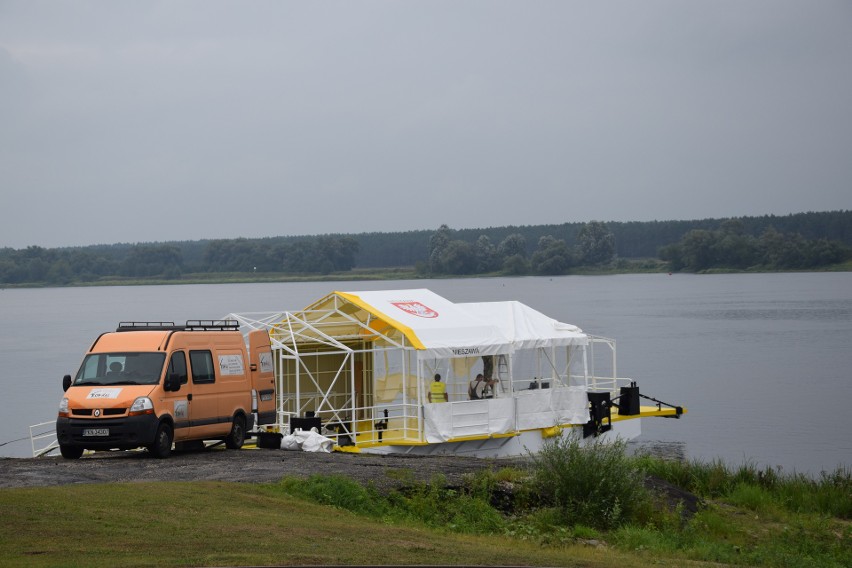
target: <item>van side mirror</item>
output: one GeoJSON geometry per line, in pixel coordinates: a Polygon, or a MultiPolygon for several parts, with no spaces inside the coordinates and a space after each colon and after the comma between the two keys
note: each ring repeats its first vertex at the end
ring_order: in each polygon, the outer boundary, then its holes
{"type": "Polygon", "coordinates": [[[181,378],[179,374],[175,373],[169,373],[166,377],[164,384],[164,390],[167,391],[176,392],[180,390],[181,386],[181,378]]]}
{"type": "Polygon", "coordinates": [[[62,383],[63,391],[67,391],[69,387],[70,389],[72,378],[71,380],[71,375],[67,374],[63,377],[62,383]]]}

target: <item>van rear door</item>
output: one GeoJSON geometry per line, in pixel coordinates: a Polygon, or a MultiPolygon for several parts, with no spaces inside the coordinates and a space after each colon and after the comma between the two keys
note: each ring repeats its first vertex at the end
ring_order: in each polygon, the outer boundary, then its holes
{"type": "Polygon", "coordinates": [[[249,333],[250,363],[252,386],[256,393],[257,406],[255,410],[258,416],[257,425],[276,424],[276,405],[274,371],[274,365],[269,335],[266,330],[257,330],[249,333]]]}

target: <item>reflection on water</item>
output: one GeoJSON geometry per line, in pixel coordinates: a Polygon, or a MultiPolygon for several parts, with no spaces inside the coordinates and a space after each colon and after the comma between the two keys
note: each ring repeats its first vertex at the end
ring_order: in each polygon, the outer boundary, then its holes
{"type": "Polygon", "coordinates": [[[653,457],[675,461],[684,462],[687,460],[686,442],[680,441],[645,440],[639,439],[629,442],[627,450],[634,455],[647,455],[653,457]]]}
{"type": "Polygon", "coordinates": [[[808,302],[801,301],[778,304],[769,302],[753,304],[739,303],[730,304],[721,309],[685,310],[681,312],[681,316],[699,319],[724,320],[755,320],[798,321],[807,320],[823,322],[849,320],[852,316],[852,302],[834,301],[808,302]]]}

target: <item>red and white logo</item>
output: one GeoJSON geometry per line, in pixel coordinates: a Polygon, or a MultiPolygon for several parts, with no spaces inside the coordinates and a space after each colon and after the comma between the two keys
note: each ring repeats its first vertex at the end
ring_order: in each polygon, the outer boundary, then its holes
{"type": "Polygon", "coordinates": [[[391,302],[391,304],[408,313],[415,316],[425,318],[435,318],[439,316],[438,312],[417,301],[406,301],[402,302],[391,302]]]}

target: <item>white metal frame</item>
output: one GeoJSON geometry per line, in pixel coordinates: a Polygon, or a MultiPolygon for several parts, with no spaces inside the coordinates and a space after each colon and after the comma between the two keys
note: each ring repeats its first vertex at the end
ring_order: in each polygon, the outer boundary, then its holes
{"type": "MultiPolygon", "coordinates": [[[[316,413],[323,413],[326,421],[344,426],[338,436],[348,436],[354,441],[356,432],[348,430],[345,425],[358,423],[358,416],[366,415],[368,420],[375,424],[384,418],[383,408],[400,409],[400,414],[395,419],[402,419],[403,431],[408,433],[412,410],[416,410],[418,438],[422,436],[422,417],[419,412],[422,396],[418,380],[418,406],[413,406],[408,400],[408,384],[402,386],[403,404],[382,405],[381,410],[374,403],[361,407],[357,406],[354,355],[358,353],[375,353],[382,350],[399,351],[415,351],[402,334],[401,340],[370,327],[373,318],[370,314],[364,322],[340,310],[346,302],[334,295],[332,307],[298,312],[277,312],[229,314],[228,318],[236,319],[245,330],[265,329],[269,332],[273,351],[278,351],[278,364],[276,368],[277,424],[278,431],[290,433],[290,418],[302,416],[310,404],[316,413]],[[337,356],[341,355],[343,359],[328,387],[324,389],[303,357],[337,356]],[[331,404],[336,396],[333,392],[343,374],[348,374],[348,396],[343,405],[331,404]],[[347,323],[358,331],[344,336],[334,336],[323,331],[324,326],[337,327],[347,323]],[[286,360],[292,361],[295,374],[292,378],[296,389],[292,394],[286,390],[284,370],[286,360]],[[354,349],[346,343],[363,342],[368,339],[374,342],[381,341],[387,345],[377,349],[354,349]],[[304,376],[316,390],[311,392],[301,391],[304,376]],[[305,345],[329,347],[322,351],[299,349],[305,345]]],[[[403,356],[403,381],[408,381],[407,358],[403,356]]],[[[375,438],[375,429],[358,432],[375,438]]]]}

